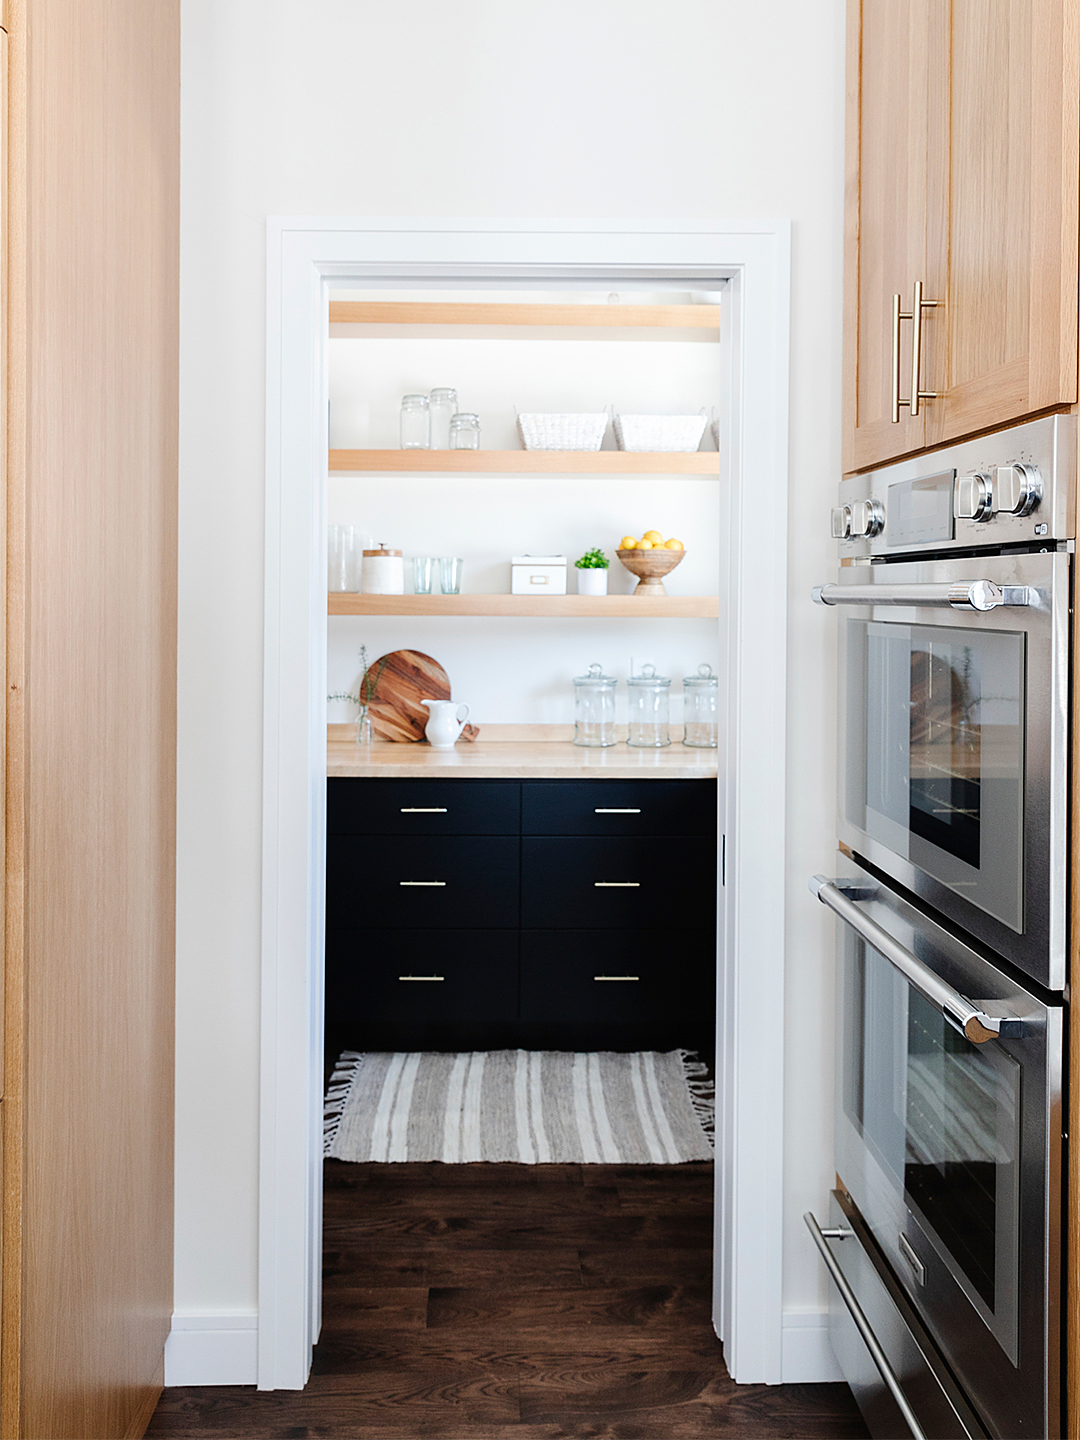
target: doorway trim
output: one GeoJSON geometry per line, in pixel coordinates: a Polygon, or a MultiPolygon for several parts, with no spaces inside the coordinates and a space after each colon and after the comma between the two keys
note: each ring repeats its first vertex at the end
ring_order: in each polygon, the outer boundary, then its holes
{"type": "Polygon", "coordinates": [[[264,666],[258,1388],[299,1389],[306,1383],[320,1320],[323,879],[325,866],[327,365],[328,295],[332,286],[411,282],[481,286],[493,282],[656,280],[658,288],[689,289],[724,282],[723,333],[729,351],[727,464],[722,479],[722,570],[731,577],[719,618],[728,698],[719,787],[724,869],[719,895],[717,1172],[713,1318],[731,1375],[741,1383],[779,1383],[782,1363],[782,1192],[787,543],[790,222],[272,218],[268,222],[265,635],[264,666]]]}

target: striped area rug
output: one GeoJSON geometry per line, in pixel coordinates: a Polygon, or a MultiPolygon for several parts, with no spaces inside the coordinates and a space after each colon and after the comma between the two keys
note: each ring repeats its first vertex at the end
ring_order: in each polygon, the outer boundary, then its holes
{"type": "Polygon", "coordinates": [[[688,1052],[584,1053],[507,1050],[465,1053],[343,1053],[332,1076],[325,1104],[325,1155],[350,1162],[465,1162],[670,1164],[712,1159],[713,1098],[706,1067],[688,1052]]]}

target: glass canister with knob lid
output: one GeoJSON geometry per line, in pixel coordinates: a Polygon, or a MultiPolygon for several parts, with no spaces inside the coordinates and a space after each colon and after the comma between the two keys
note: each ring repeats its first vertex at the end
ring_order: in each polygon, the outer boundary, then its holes
{"type": "Polygon", "coordinates": [[[654,665],[644,665],[639,674],[628,679],[629,695],[629,724],[628,745],[643,748],[662,748],[670,745],[669,720],[669,706],[670,678],[658,676],[654,665]]]}
{"type": "Polygon", "coordinates": [[[718,743],[718,678],[709,664],[701,664],[696,675],[684,677],[684,730],[682,744],[696,748],[716,748],[718,743]]]}
{"type": "Polygon", "coordinates": [[[616,677],[605,675],[600,663],[592,663],[586,675],[575,677],[575,723],[574,744],[587,747],[608,747],[615,745],[615,697],[616,677]]]}

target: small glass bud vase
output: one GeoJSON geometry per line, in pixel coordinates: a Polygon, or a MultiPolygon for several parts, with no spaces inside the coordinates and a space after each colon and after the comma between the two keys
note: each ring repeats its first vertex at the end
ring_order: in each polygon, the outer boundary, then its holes
{"type": "Polygon", "coordinates": [[[369,711],[369,707],[365,705],[361,707],[355,722],[355,744],[359,747],[369,748],[373,743],[373,731],[369,711]]]}

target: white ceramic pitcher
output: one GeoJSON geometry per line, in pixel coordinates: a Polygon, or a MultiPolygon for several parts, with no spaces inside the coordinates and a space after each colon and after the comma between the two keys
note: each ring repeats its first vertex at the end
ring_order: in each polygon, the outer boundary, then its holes
{"type": "Polygon", "coordinates": [[[429,719],[425,728],[425,736],[432,748],[438,750],[452,750],[459,737],[469,713],[469,706],[451,701],[423,699],[420,703],[429,709],[429,719]]]}

